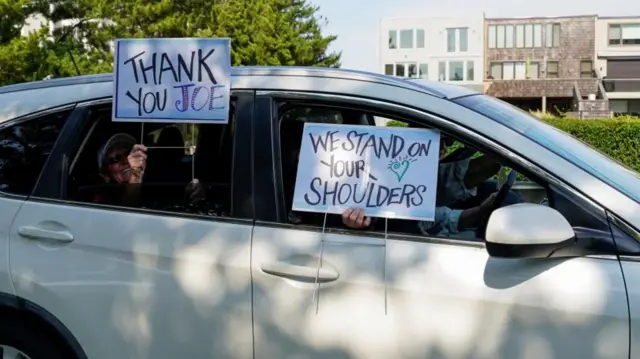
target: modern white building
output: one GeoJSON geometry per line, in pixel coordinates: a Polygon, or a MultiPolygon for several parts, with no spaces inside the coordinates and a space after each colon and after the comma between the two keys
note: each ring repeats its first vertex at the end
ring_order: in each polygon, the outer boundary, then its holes
{"type": "Polygon", "coordinates": [[[604,78],[603,84],[609,100],[609,108],[615,113],[627,113],[640,114],[640,17],[635,16],[627,17],[598,17],[596,21],[596,36],[595,40],[596,54],[596,67],[604,78]]]}
{"type": "Polygon", "coordinates": [[[405,77],[412,77],[453,83],[467,86],[479,91],[483,90],[484,24],[484,14],[478,14],[478,16],[407,18],[386,18],[380,20],[378,30],[378,57],[379,71],[384,74],[405,77]]]}

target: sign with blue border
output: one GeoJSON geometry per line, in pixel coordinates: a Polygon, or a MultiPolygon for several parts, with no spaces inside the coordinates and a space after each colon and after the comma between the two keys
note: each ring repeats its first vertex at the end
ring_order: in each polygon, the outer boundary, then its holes
{"type": "Polygon", "coordinates": [[[438,175],[440,136],[438,131],[428,129],[306,123],[300,150],[292,210],[339,214],[348,208],[363,208],[366,216],[434,221],[438,175]]]}
{"type": "Polygon", "coordinates": [[[115,41],[114,63],[115,71],[113,110],[113,121],[130,122],[147,122],[228,123],[229,113],[231,78],[230,38],[155,38],[153,39],[119,39],[115,41]]]}

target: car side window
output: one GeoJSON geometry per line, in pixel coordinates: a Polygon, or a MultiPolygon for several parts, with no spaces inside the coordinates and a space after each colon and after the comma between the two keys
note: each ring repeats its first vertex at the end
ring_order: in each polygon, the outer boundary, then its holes
{"type": "Polygon", "coordinates": [[[56,142],[71,111],[67,110],[59,112],[49,113],[42,116],[0,126],[0,192],[27,196],[31,194],[43,168],[56,142]]]}
{"type": "MultiPolygon", "coordinates": [[[[340,125],[369,125],[374,124],[373,117],[367,117],[365,113],[353,110],[319,106],[299,105],[282,105],[279,112],[280,146],[283,191],[285,200],[285,208],[291,209],[292,205],[298,162],[298,155],[301,144],[303,131],[305,123],[320,123],[340,125]]],[[[307,224],[323,226],[324,222],[324,214],[298,212],[288,210],[287,217],[290,223],[297,224],[307,224]]],[[[331,215],[327,217],[326,227],[342,227],[341,216],[331,215]]]]}
{"type": "Polygon", "coordinates": [[[84,140],[74,158],[70,167],[66,193],[68,200],[86,203],[213,216],[231,216],[231,178],[234,132],[235,112],[232,104],[229,124],[147,123],[116,123],[111,121],[111,108],[92,108],[88,133],[83,134],[84,140]],[[141,181],[131,181],[131,175],[136,169],[128,158],[138,144],[146,147],[146,164],[140,174],[141,181]]]}
{"type": "MultiPolygon", "coordinates": [[[[427,237],[437,237],[477,241],[484,241],[483,227],[490,214],[492,195],[497,192],[505,181],[507,173],[513,170],[511,161],[498,154],[483,153],[462,139],[442,132],[438,176],[438,187],[436,201],[436,217],[434,221],[420,221],[389,219],[386,224],[384,219],[373,219],[369,230],[384,232],[385,226],[389,232],[427,237]]],[[[503,202],[503,206],[526,202],[552,207],[564,215],[579,236],[607,239],[608,231],[606,218],[601,218],[592,212],[592,208],[589,203],[567,192],[567,189],[551,185],[534,175],[521,170],[517,172],[517,179],[503,202]]],[[[295,213],[291,210],[298,160],[297,156],[300,148],[304,123],[310,121],[311,117],[297,115],[304,112],[299,109],[294,114],[284,112],[280,118],[282,171],[283,175],[283,190],[285,194],[285,205],[289,213],[289,223],[300,224],[322,227],[324,215],[312,213],[295,213]]],[[[334,123],[338,125],[343,124],[361,124],[395,126],[407,127],[407,123],[364,111],[360,112],[349,110],[352,115],[334,123]],[[373,119],[365,123],[360,122],[360,118],[373,119]]],[[[336,226],[345,227],[338,216],[333,215],[335,219],[327,222],[327,227],[336,226]]],[[[333,107],[328,109],[324,118],[332,117],[334,112],[341,109],[333,107]]]]}

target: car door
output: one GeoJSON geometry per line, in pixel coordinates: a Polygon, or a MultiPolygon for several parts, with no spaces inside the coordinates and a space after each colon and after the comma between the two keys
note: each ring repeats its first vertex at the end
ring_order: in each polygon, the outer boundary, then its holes
{"type": "Polygon", "coordinates": [[[3,254],[0,258],[0,293],[14,294],[9,271],[8,253],[9,249],[9,236],[11,224],[23,203],[34,189],[39,175],[43,168],[50,153],[74,106],[65,106],[50,109],[7,121],[0,125],[0,250],[3,254]]]}
{"type": "MultiPolygon", "coordinates": [[[[164,210],[89,203],[67,197],[66,188],[71,186],[70,169],[91,145],[89,140],[96,130],[94,117],[110,109],[110,100],[79,105],[74,114],[73,126],[68,127],[67,142],[57,144],[34,194],[21,208],[10,229],[12,279],[18,295],[43,308],[58,319],[76,338],[89,358],[252,358],[252,341],[250,251],[252,226],[251,189],[248,178],[251,150],[250,141],[253,93],[234,95],[235,109],[231,116],[235,122],[224,126],[228,141],[222,146],[219,138],[201,138],[197,144],[208,143],[210,149],[229,148],[214,163],[208,155],[193,166],[203,176],[212,167],[223,173],[230,182],[224,184],[229,192],[224,193],[230,200],[229,215],[211,216],[170,209],[164,210]]],[[[149,149],[149,156],[163,156],[149,149]]],[[[194,163],[201,152],[195,148],[194,163]]],[[[95,152],[90,152],[88,158],[95,161],[95,152]]],[[[109,125],[111,115],[105,112],[109,125]]]]}
{"type": "MultiPolygon", "coordinates": [[[[589,225],[608,249],[600,255],[547,260],[490,258],[482,240],[450,238],[410,233],[387,233],[383,230],[366,232],[327,226],[324,220],[292,225],[286,187],[285,150],[283,110],[287,105],[318,109],[326,106],[332,111],[339,107],[374,112],[377,116],[407,120],[439,129],[463,139],[469,135],[455,126],[446,127],[426,114],[418,118],[413,110],[399,111],[397,105],[386,105],[364,99],[339,97],[329,100],[327,95],[272,93],[273,99],[259,97],[256,102],[257,113],[270,114],[270,119],[257,117],[254,130],[263,134],[256,143],[256,174],[263,180],[256,188],[256,225],[253,236],[252,261],[254,304],[254,334],[256,359],[276,357],[286,358],[614,358],[628,357],[629,320],[625,286],[604,210],[562,183],[544,184],[547,193],[562,214],[574,213],[568,219],[574,227],[589,225]]],[[[521,165],[532,166],[518,152],[507,151],[503,160],[521,165]]],[[[482,141],[482,133],[474,141],[482,141]]]]}

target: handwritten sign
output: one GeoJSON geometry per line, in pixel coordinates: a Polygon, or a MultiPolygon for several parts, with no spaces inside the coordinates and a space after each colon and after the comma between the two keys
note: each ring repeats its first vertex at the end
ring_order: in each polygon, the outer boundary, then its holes
{"type": "Polygon", "coordinates": [[[440,133],[434,130],[390,127],[355,126],[307,123],[304,129],[296,180],[293,205],[293,210],[338,214],[351,207],[363,208],[367,216],[422,220],[434,220],[439,150],[440,133]]]}
{"type": "Polygon", "coordinates": [[[134,122],[154,122],[227,123],[229,114],[230,88],[230,40],[198,38],[186,39],[121,39],[116,41],[114,58],[115,72],[113,111],[113,121],[134,122]]]}

